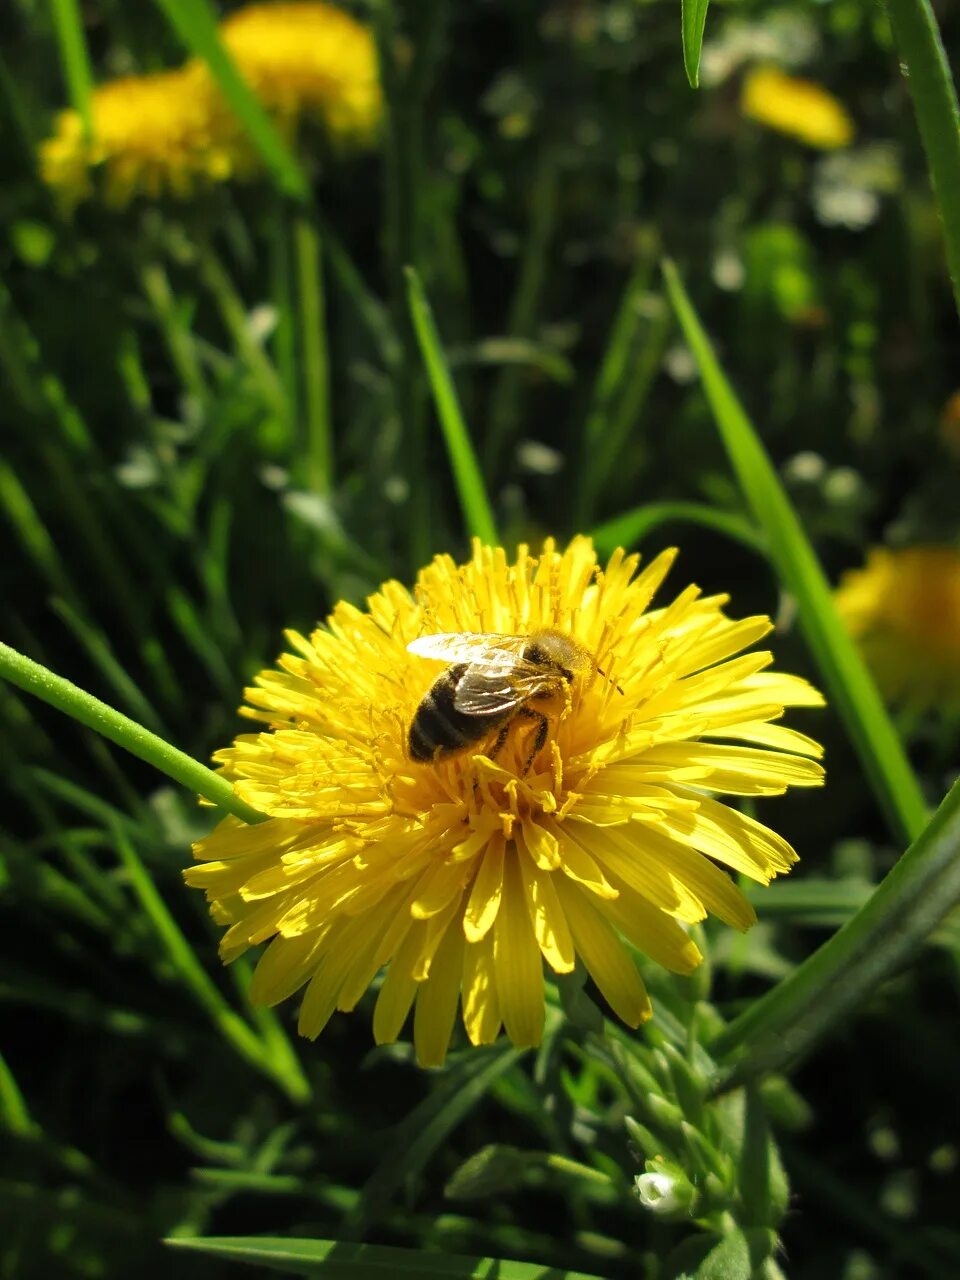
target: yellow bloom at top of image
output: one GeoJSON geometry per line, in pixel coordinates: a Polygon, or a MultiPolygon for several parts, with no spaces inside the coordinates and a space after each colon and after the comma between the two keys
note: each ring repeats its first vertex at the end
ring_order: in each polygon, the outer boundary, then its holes
{"type": "Polygon", "coordinates": [[[761,66],[748,71],[742,84],[741,108],[745,116],[780,132],[796,138],[812,147],[829,150],[845,147],[853,140],[855,131],[852,119],[843,105],[828,91],[817,83],[790,76],[775,67],[761,66]]]}
{"type": "MultiPolygon", "coordinates": [[[[136,196],[190,198],[210,184],[261,173],[262,161],[204,63],[193,58],[180,69],[119,78],[95,87],[91,101],[92,131],[87,139],[78,113],[71,109],[59,113],[53,135],[40,146],[40,175],[68,209],[96,195],[109,207],[124,207],[136,196]]],[[[319,119],[331,140],[344,147],[371,143],[383,111],[375,47],[369,31],[341,10],[318,2],[252,5],[233,14],[221,24],[220,34],[242,74],[286,135],[292,134],[305,115],[319,119]]]]}
{"type": "Polygon", "coordinates": [[[692,585],[663,607],[650,606],[676,555],[666,551],[641,570],[638,556],[617,552],[601,567],[589,539],[580,537],[561,553],[550,540],[537,557],[522,546],[511,563],[502,549],[476,544],[467,564],[440,555],[420,573],[414,592],[387,581],[362,609],[342,602],[310,637],[288,632],[289,650],[246,691],[245,715],[259,725],[215,756],[239,797],[269,817],[256,826],[228,816],[198,845],[186,881],[205,890],[216,921],[228,926],[220,944],[226,962],[264,942],[251,990],[256,1001],[273,1005],[305,987],[299,1018],[300,1033],[315,1038],[336,1010],[351,1011],[382,973],[372,1018],[377,1043],[395,1041],[413,1007],[413,1042],[421,1065],[442,1064],[458,1017],[474,1045],[492,1043],[503,1029],[518,1047],[539,1044],[545,1019],[544,969],[568,974],[578,957],[615,1014],[632,1027],[650,1017],[650,1003],[630,946],[677,974],[691,972],[703,958],[688,929],[710,914],[743,931],[755,914],[727,870],[764,884],[797,861],[792,846],[762,823],[720,801],[719,795],[762,797],[822,784],[819,744],[778,722],[788,706],[821,706],[823,698],[801,678],[772,671],[769,651],[742,653],[772,629],[767,617],[728,618],[725,596],[704,596],[692,585]]]}
{"type": "Polygon", "coordinates": [[[108,206],[123,207],[136,195],[185,197],[193,194],[201,185],[230,177],[243,153],[241,136],[227,114],[217,108],[215,93],[203,68],[188,66],[182,69],[120,78],[95,87],[91,98],[92,136],[86,139],[79,113],[70,109],[59,114],[54,134],[40,146],[40,170],[45,181],[70,207],[94,194],[94,173],[101,178],[100,195],[108,206]]]}
{"type": "Polygon", "coordinates": [[[319,117],[333,141],[358,145],[370,141],[378,128],[383,108],[376,49],[370,30],[343,11],[324,3],[292,2],[249,5],[228,17],[220,26],[220,35],[247,81],[270,110],[287,121],[304,114],[319,117]]]}
{"type": "Polygon", "coordinates": [[[951,546],[927,545],[894,550],[876,547],[869,552],[865,566],[845,574],[835,594],[836,604],[847,627],[855,637],[884,694],[892,701],[927,707],[960,702],[960,552],[951,546]]]}

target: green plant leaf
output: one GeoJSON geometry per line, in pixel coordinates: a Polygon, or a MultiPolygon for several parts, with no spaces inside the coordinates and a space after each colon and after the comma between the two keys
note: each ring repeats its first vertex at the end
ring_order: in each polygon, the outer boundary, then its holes
{"type": "Polygon", "coordinates": [[[801,1060],[835,1025],[851,1016],[886,977],[913,959],[934,929],[960,901],[960,781],[954,785],[921,835],[908,849],[853,918],[791,974],[729,1024],[711,1045],[711,1051],[728,1071],[721,1084],[722,1089],[801,1060]],[[736,1054],[747,1049],[747,1057],[735,1064],[736,1054]]]}
{"type": "Polygon", "coordinates": [[[229,782],[135,722],[65,679],[0,642],[0,676],[67,714],[209,800],[214,804],[248,822],[264,821],[266,817],[236,797],[229,782]]]}
{"type": "Polygon", "coordinates": [[[361,1230],[381,1216],[395,1194],[410,1176],[419,1172],[448,1135],[478,1103],[499,1077],[515,1065],[524,1053],[505,1042],[485,1050],[473,1049],[453,1064],[426,1099],[411,1111],[392,1132],[379,1164],[363,1188],[356,1210],[348,1220],[352,1227],[361,1230]]]}
{"type": "Polygon", "coordinates": [[[683,57],[688,82],[693,89],[699,87],[699,67],[707,12],[709,0],[682,0],[681,13],[683,57]]]}
{"type": "Polygon", "coordinates": [[[666,523],[676,522],[697,524],[738,542],[761,555],[765,554],[763,537],[751,522],[737,513],[724,511],[705,504],[689,502],[664,502],[642,505],[615,517],[592,530],[591,535],[601,555],[608,555],[619,546],[629,548],[640,542],[651,532],[666,523]]]}
{"type": "Polygon", "coordinates": [[[322,1276],[326,1280],[389,1280],[393,1277],[435,1277],[439,1280],[596,1280],[584,1273],[544,1265],[372,1245],[313,1239],[240,1237],[200,1238],[168,1238],[165,1243],[176,1248],[199,1252],[289,1274],[322,1276]]]}
{"type": "Polygon", "coordinates": [[[78,0],[52,0],[52,9],[63,68],[71,103],[83,122],[84,137],[91,138],[93,131],[91,106],[92,76],[90,58],[84,33],[82,13],[78,0]]]}
{"type": "Polygon", "coordinates": [[[800,623],[830,694],[837,707],[892,828],[905,842],[916,838],[927,821],[927,809],[921,790],[878,691],[835,607],[829,583],[759,437],[723,371],[672,262],[663,263],[669,293],[683,332],[700,368],[705,393],[732,466],[759,525],[765,533],[770,556],[783,583],[796,599],[800,623]]]}
{"type": "Polygon", "coordinates": [[[405,271],[410,312],[438,412],[468,532],[486,544],[495,545],[498,541],[496,526],[475,452],[460,406],[455,386],[446,361],[430,307],[417,272],[410,266],[405,271]]]}
{"type": "Polygon", "coordinates": [[[929,0],[888,0],[887,7],[901,64],[913,102],[934,190],[939,203],[956,306],[960,312],[960,108],[940,32],[929,0]]]}
{"type": "Polygon", "coordinates": [[[301,201],[306,200],[310,189],[307,178],[297,159],[287,146],[264,107],[242,77],[219,37],[215,16],[207,0],[154,0],[189,52],[206,64],[228,103],[244,126],[277,185],[283,193],[301,201]]]}

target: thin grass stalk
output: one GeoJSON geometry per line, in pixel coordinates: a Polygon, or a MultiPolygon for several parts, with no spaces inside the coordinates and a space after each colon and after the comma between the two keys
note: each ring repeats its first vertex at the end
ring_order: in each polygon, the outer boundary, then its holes
{"type": "Polygon", "coordinates": [[[83,18],[78,0],[51,0],[55,26],[70,102],[79,115],[83,126],[83,136],[87,141],[93,137],[93,124],[91,104],[93,77],[90,58],[83,27],[83,18]]]}
{"type": "Polygon", "coordinates": [[[455,385],[445,358],[430,306],[417,273],[412,267],[406,271],[411,315],[433,393],[467,529],[470,535],[489,545],[499,542],[495,521],[468,429],[463,417],[455,385]]]}
{"type": "Polygon", "coordinates": [[[201,278],[214,300],[224,324],[237,350],[255,381],[265,405],[285,420],[290,414],[283,385],[276,369],[261,345],[251,331],[248,311],[225,266],[208,239],[204,237],[196,246],[201,278]]]}
{"type": "Polygon", "coordinates": [[[184,389],[202,405],[208,399],[208,388],[199,360],[194,339],[180,316],[167,274],[162,265],[155,261],[146,263],[140,268],[140,279],[145,294],[158,323],[175,371],[184,389]]]}
{"type": "Polygon", "coordinates": [[[326,496],[332,492],[334,472],[333,443],[330,407],[329,358],[321,239],[316,219],[310,214],[298,211],[294,217],[293,234],[297,281],[300,353],[303,369],[306,430],[305,465],[307,485],[313,492],[326,496]]]}
{"type": "Polygon", "coordinates": [[[164,903],[134,846],[120,827],[116,827],[113,833],[115,848],[126,871],[129,883],[180,980],[225,1039],[242,1058],[282,1086],[294,1102],[303,1102],[309,1095],[309,1088],[302,1076],[297,1080],[277,1073],[277,1062],[267,1051],[263,1042],[244,1019],[232,1008],[204,969],[164,903]]]}
{"type": "Polygon", "coordinates": [[[264,821],[267,817],[236,797],[229,782],[135,722],[46,668],[0,642],[0,675],[18,687],[55,707],[151,765],[211,803],[249,823],[264,821]]]}
{"type": "MultiPolygon", "coordinates": [[[[288,203],[276,195],[271,209],[268,226],[269,244],[269,270],[271,285],[271,295],[277,319],[272,339],[275,365],[283,387],[291,426],[299,421],[300,393],[296,343],[296,307],[291,240],[291,221],[288,203]]],[[[293,430],[287,437],[287,447],[293,448],[293,430]]]]}
{"type": "Polygon", "coordinates": [[[931,180],[940,208],[948,264],[956,306],[960,313],[960,106],[938,26],[929,0],[887,0],[887,8],[892,24],[897,49],[913,101],[931,180]]]}

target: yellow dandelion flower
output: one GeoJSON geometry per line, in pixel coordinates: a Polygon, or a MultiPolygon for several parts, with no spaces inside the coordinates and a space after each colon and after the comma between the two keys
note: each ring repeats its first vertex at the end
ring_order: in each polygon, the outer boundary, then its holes
{"type": "Polygon", "coordinates": [[[95,187],[106,205],[123,208],[135,196],[184,198],[193,194],[200,186],[229,177],[250,153],[235,122],[218,106],[216,93],[204,69],[191,64],[183,69],[117,79],[96,87],[92,96],[92,138],[85,139],[79,113],[70,109],[59,114],[54,134],[40,146],[40,170],[44,180],[70,208],[94,194],[95,187]]]}
{"type": "Polygon", "coordinates": [[[845,574],[834,596],[841,615],[856,641],[887,699],[924,708],[960,702],[960,552],[950,546],[930,545],[894,550],[875,548],[869,552],[865,566],[845,574]]]}
{"type": "Polygon", "coordinates": [[[817,83],[789,76],[774,67],[757,67],[748,72],[742,86],[741,109],[747,117],[778,131],[796,138],[812,147],[831,151],[849,145],[855,133],[853,122],[843,105],[830,93],[817,83]]]}
{"type": "Polygon", "coordinates": [[[250,5],[229,16],[220,26],[220,34],[242,73],[267,107],[282,121],[294,122],[302,115],[317,116],[335,143],[361,145],[370,141],[375,134],[383,111],[376,50],[370,31],[342,10],[323,3],[296,2],[250,5]]]}
{"type": "Polygon", "coordinates": [[[220,947],[225,961],[268,939],[253,980],[253,997],[272,1005],[306,986],[299,1019],[300,1033],[315,1038],[336,1010],[349,1011],[384,969],[372,1019],[377,1043],[394,1041],[414,1004],[413,1039],[420,1064],[442,1064],[459,1011],[472,1044],[492,1043],[502,1028],[518,1047],[538,1044],[544,1024],[544,968],[569,973],[578,956],[614,1012],[631,1027],[650,1017],[649,998],[626,942],[671,971],[688,974],[702,959],[687,927],[712,913],[740,930],[751,926],[755,913],[723,867],[765,884],[797,860],[791,845],[756,820],[720,802],[716,794],[764,796],[822,783],[821,748],[810,738],[776,723],[787,706],[820,706],[822,697],[802,679],[769,671],[770,652],[739,652],[769,633],[768,618],[729,619],[724,596],[704,597],[691,585],[664,608],[648,609],[676,554],[667,551],[638,573],[639,556],[616,552],[602,569],[589,539],[578,538],[561,554],[549,540],[537,558],[522,547],[511,564],[502,549],[476,545],[466,565],[442,555],[420,573],[414,594],[391,580],[360,609],[343,603],[310,638],[288,632],[290,650],[247,691],[244,714],[264,726],[216,755],[238,795],[270,817],[254,827],[228,816],[198,845],[186,881],[206,891],[216,920],[229,925],[220,947]],[[443,667],[421,653],[438,650],[437,633],[526,637],[543,629],[574,641],[585,658],[556,679],[566,693],[521,704],[528,714],[510,718],[510,681],[518,675],[506,659],[477,678],[476,667],[443,667]],[[470,674],[471,696],[487,698],[488,734],[447,701],[444,713],[461,750],[431,755],[423,739],[443,735],[432,719],[409,750],[411,723],[438,677],[460,690],[470,674]]]}

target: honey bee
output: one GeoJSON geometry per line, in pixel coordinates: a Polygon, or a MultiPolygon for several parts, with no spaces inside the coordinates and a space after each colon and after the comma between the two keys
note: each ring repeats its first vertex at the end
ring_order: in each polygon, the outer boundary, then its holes
{"type": "Polygon", "coordinates": [[[570,636],[558,630],[544,629],[527,636],[500,634],[444,633],[420,637],[406,645],[409,651],[420,656],[443,660],[453,664],[440,674],[423,698],[412,719],[408,734],[408,754],[413,761],[427,762],[445,758],[479,744],[496,732],[489,758],[493,759],[503,747],[512,724],[520,718],[534,722],[536,727],[523,772],[527,772],[546,741],[550,718],[537,703],[547,703],[563,692],[568,698],[573,682],[599,671],[591,654],[570,636]]]}

